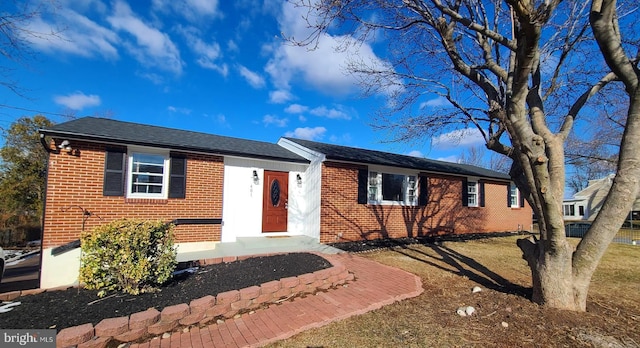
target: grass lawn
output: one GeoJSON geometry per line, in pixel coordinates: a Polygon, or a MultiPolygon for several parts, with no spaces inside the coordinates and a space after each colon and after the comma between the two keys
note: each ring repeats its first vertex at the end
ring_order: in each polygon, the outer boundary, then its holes
{"type": "Polygon", "coordinates": [[[290,339],[278,342],[268,347],[513,347],[640,347],[640,246],[611,244],[591,283],[587,312],[583,313],[544,309],[530,301],[530,272],[515,243],[518,237],[505,237],[465,242],[447,242],[440,245],[413,245],[403,248],[365,253],[361,256],[411,272],[421,277],[425,291],[421,296],[390,305],[375,311],[302,333],[290,339]],[[473,306],[477,311],[472,317],[459,317],[455,310],[462,306],[473,306]],[[480,286],[483,291],[476,293],[470,292],[474,286],[480,286]]]}

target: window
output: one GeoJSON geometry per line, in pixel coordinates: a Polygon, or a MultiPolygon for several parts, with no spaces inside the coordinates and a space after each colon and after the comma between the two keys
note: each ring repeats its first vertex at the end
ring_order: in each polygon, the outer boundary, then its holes
{"type": "Polygon", "coordinates": [[[467,184],[467,206],[472,207],[477,207],[478,205],[478,183],[474,181],[468,181],[467,184]]]}
{"type": "Polygon", "coordinates": [[[510,184],[509,199],[509,206],[513,208],[518,207],[520,207],[520,194],[518,189],[516,185],[512,184],[510,184]]]}
{"type": "Polygon", "coordinates": [[[127,192],[129,197],[157,198],[167,198],[169,157],[165,155],[136,152],[134,152],[129,155],[128,188],[127,192]]]}
{"type": "Polygon", "coordinates": [[[584,216],[585,212],[584,211],[584,206],[578,206],[579,210],[579,214],[580,216],[584,216]]]}
{"type": "Polygon", "coordinates": [[[568,216],[575,216],[575,206],[572,204],[564,204],[563,207],[563,215],[568,216]]]}
{"type": "Polygon", "coordinates": [[[105,160],[103,190],[103,196],[125,196],[135,198],[153,198],[164,199],[169,198],[186,199],[186,180],[187,160],[185,156],[174,152],[169,158],[169,152],[150,151],[139,148],[130,149],[128,155],[125,148],[109,148],[105,154],[105,160]]]}
{"type": "Polygon", "coordinates": [[[417,205],[417,176],[411,175],[394,174],[371,171],[368,177],[368,201],[371,203],[389,203],[393,202],[413,205],[417,205]]]}

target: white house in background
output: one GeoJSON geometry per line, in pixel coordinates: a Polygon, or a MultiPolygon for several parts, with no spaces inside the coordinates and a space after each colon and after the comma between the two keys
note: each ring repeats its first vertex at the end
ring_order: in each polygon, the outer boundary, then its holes
{"type": "MultiPolygon", "coordinates": [[[[573,198],[563,200],[563,213],[565,221],[569,222],[582,221],[593,221],[598,213],[611,187],[613,179],[615,175],[613,174],[601,179],[594,180],[590,180],[586,188],[574,194],[573,198]]],[[[640,220],[640,194],[639,194],[630,213],[630,219],[635,220],[640,220]]]]}

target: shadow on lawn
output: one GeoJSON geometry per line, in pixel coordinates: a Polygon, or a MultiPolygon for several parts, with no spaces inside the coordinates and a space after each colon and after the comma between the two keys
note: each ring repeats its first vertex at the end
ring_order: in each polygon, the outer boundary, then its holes
{"type": "Polygon", "coordinates": [[[430,249],[439,256],[435,256],[408,245],[401,245],[390,250],[437,268],[457,275],[466,277],[484,287],[490,289],[502,292],[516,295],[531,299],[532,295],[532,288],[515,284],[506,279],[475,260],[443,245],[420,243],[425,247],[430,249]],[[446,267],[443,263],[454,268],[446,267]]]}

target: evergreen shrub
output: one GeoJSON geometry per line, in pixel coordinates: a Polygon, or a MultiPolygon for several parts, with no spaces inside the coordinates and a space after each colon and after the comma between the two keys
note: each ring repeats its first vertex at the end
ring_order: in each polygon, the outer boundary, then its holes
{"type": "Polygon", "coordinates": [[[169,279],[177,264],[176,253],[174,246],[174,225],[165,223],[161,221],[152,221],[136,219],[120,219],[98,227],[81,235],[81,246],[82,254],[81,259],[80,282],[85,284],[85,288],[100,290],[98,296],[102,297],[109,291],[117,290],[136,295],[145,292],[153,291],[169,279]]]}

